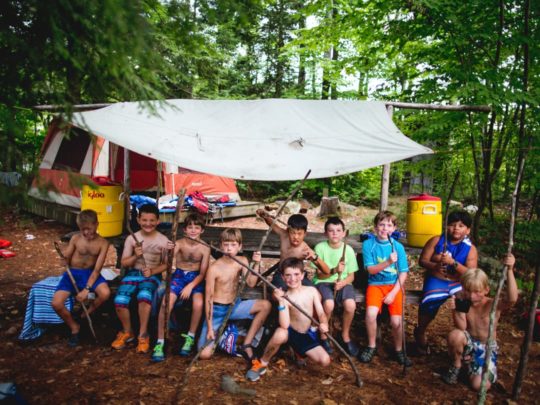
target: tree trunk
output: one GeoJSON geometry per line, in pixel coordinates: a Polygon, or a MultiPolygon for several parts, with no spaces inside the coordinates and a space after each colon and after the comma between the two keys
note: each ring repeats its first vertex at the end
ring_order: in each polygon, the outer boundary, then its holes
{"type": "Polygon", "coordinates": [[[339,216],[340,210],[339,201],[339,197],[323,197],[321,201],[320,208],[318,216],[320,217],[339,216]]]}

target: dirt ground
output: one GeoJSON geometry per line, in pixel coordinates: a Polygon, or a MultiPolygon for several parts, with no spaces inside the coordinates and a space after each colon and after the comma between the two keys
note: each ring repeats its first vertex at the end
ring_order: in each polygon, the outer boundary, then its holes
{"type": "MultiPolygon", "coordinates": [[[[476,403],[476,394],[462,382],[455,386],[444,385],[439,376],[448,364],[445,337],[451,327],[449,311],[445,307],[429,332],[434,352],[429,356],[411,357],[415,365],[403,377],[401,367],[390,360],[388,351],[391,335],[387,328],[383,329],[383,345],[371,364],[365,365],[355,361],[364,384],[362,388],[354,386],[354,376],[347,361],[334,354],[332,365],[324,370],[310,365],[300,369],[284,354],[274,360],[267,373],[258,383],[244,381],[244,360],[219,354],[211,361],[200,362],[193,368],[186,385],[181,386],[189,360],[170,353],[166,361],[158,364],[151,363],[149,355],[136,355],[134,347],[118,352],[109,348],[118,327],[111,305],[96,315],[94,322],[99,340],[96,344],[83,324],[81,345],[74,349],[66,345],[67,329],[63,326],[53,327],[36,342],[21,344],[17,338],[22,326],[28,293],[32,284],[46,277],[63,273],[62,266],[54,250],[53,242],[73,229],[40,218],[3,211],[0,218],[0,239],[11,240],[16,257],[0,260],[0,377],[0,382],[15,382],[21,395],[31,404],[83,403],[147,403],[302,404],[403,403],[425,404],[476,403]],[[257,390],[255,397],[227,394],[219,386],[223,374],[231,375],[241,386],[257,390]]],[[[518,309],[502,318],[499,330],[499,380],[488,394],[488,402],[508,404],[519,359],[519,350],[523,340],[523,332],[517,328],[518,309]]],[[[523,386],[520,403],[537,403],[540,371],[540,346],[533,344],[529,360],[529,370],[523,386]]],[[[408,306],[406,311],[409,352],[413,353],[412,332],[416,322],[417,306],[408,306]]],[[[360,307],[355,321],[353,338],[361,344],[366,343],[360,307]]],[[[421,289],[421,275],[414,269],[407,284],[409,289],[421,289]]],[[[253,218],[232,221],[233,226],[265,226],[253,218]]],[[[321,230],[322,222],[310,218],[310,230],[321,230]]]]}

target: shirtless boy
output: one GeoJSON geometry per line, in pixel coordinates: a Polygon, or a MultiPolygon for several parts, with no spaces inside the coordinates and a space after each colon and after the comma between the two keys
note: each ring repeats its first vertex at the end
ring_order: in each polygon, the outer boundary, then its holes
{"type": "MultiPolygon", "coordinates": [[[[199,350],[204,347],[207,341],[213,341],[202,350],[200,359],[208,359],[212,356],[214,343],[219,338],[216,334],[227,313],[230,306],[234,306],[229,320],[253,319],[244,340],[244,345],[239,348],[249,357],[253,357],[252,341],[256,333],[264,323],[271,309],[271,305],[269,301],[261,299],[253,300],[235,300],[236,293],[241,275],[245,275],[249,271],[234,259],[242,248],[242,236],[239,229],[227,228],[220,234],[220,247],[226,254],[210,265],[206,275],[205,298],[205,305],[206,321],[203,325],[198,343],[199,350]]],[[[258,279],[258,277],[250,273],[246,277],[247,286],[254,287],[258,279]]],[[[253,262],[260,262],[261,256],[260,252],[254,252],[253,257],[253,262]]],[[[243,256],[236,259],[248,266],[248,260],[243,256]]]]}
{"type": "MultiPolygon", "coordinates": [[[[77,222],[80,232],[72,237],[64,254],[66,260],[80,292],[76,296],[77,301],[83,302],[87,299],[89,291],[95,291],[96,297],[88,309],[89,315],[93,312],[110,297],[110,291],[105,279],[100,274],[103,265],[106,257],[109,244],[107,240],[97,234],[98,220],[96,212],[92,210],[82,210],[77,217],[77,222]]],[[[80,326],[74,319],[65,306],[65,301],[71,294],[75,296],[76,292],[66,271],[61,279],[51,302],[52,307],[64,321],[71,330],[71,335],[68,341],[69,346],[76,346],[79,341],[79,334],[80,326]]]]}
{"type": "MultiPolygon", "coordinates": [[[[277,288],[274,292],[274,296],[278,302],[279,325],[266,347],[263,355],[260,359],[253,359],[251,368],[246,375],[247,380],[256,381],[266,373],[268,364],[281,345],[288,342],[298,355],[307,357],[321,366],[328,366],[331,361],[330,357],[318,340],[316,334],[310,332],[311,320],[284,299],[284,291],[277,288]]],[[[322,305],[320,296],[316,288],[302,285],[302,280],[305,275],[303,261],[297,258],[288,258],[281,263],[280,268],[288,287],[287,294],[288,298],[296,304],[312,317],[316,313],[320,322],[320,331],[324,333],[328,332],[328,325],[326,316],[322,305]]]]}
{"type": "Polygon", "coordinates": [[[128,269],[121,283],[114,300],[116,311],[123,328],[117,335],[111,346],[117,350],[125,348],[128,343],[134,340],[134,336],[131,325],[129,306],[132,295],[136,294],[138,305],[138,310],[140,327],[138,337],[137,353],[148,353],[150,341],[148,333],[148,323],[151,311],[151,306],[154,294],[161,281],[160,275],[166,268],[166,263],[162,263],[163,252],[175,246],[162,234],[156,229],[159,222],[159,212],[156,206],[149,204],[145,204],[139,208],[137,221],[141,228],[135,235],[140,244],[136,243],[135,239],[130,235],[126,239],[120,265],[128,269]]]}
{"type": "MultiPolygon", "coordinates": [[[[462,296],[467,305],[460,304],[455,297],[451,298],[450,305],[453,310],[453,317],[456,328],[449,333],[448,340],[449,354],[453,364],[441,378],[448,384],[456,384],[463,362],[467,363],[469,381],[472,387],[476,392],[480,389],[482,378],[482,372],[486,359],[489,329],[489,316],[493,301],[488,295],[489,291],[489,284],[487,275],[481,269],[470,269],[461,276],[461,282],[463,287],[462,296]]],[[[510,254],[505,258],[504,263],[508,266],[507,283],[507,294],[499,301],[495,317],[495,330],[502,311],[506,311],[514,305],[518,298],[518,289],[513,270],[515,262],[514,256],[510,254]]],[[[487,390],[497,380],[497,364],[498,348],[494,334],[491,359],[488,375],[487,390]]]]}
{"type": "MultiPolygon", "coordinates": [[[[210,257],[210,248],[197,242],[204,231],[205,221],[198,213],[192,213],[184,221],[184,237],[176,241],[174,253],[176,264],[176,270],[172,276],[169,303],[169,316],[178,298],[184,303],[192,299],[192,311],[190,325],[188,333],[183,335],[184,343],[180,350],[180,356],[188,356],[191,352],[194,345],[195,334],[202,316],[203,308],[204,279],[208,268],[210,257]]],[[[165,324],[165,310],[166,300],[163,298],[158,319],[158,328],[157,341],[151,359],[156,362],[165,360],[164,344],[165,338],[164,334],[165,324]]]]}

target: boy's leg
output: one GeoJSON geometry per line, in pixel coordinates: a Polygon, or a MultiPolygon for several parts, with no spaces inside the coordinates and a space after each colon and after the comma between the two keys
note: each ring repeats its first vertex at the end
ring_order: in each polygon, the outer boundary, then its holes
{"type": "MultiPolygon", "coordinates": [[[[328,320],[330,320],[333,311],[335,307],[334,294],[335,283],[321,283],[317,285],[317,286],[323,305],[323,309],[328,320]]],[[[320,334],[320,338],[323,348],[330,354],[332,354],[333,350],[326,334],[321,332],[320,334]]]]}
{"type": "MultiPolygon", "coordinates": [[[[163,297],[158,316],[158,324],[157,339],[165,339],[164,332],[165,328],[165,324],[168,320],[165,319],[166,306],[166,302],[165,297],[163,297]]],[[[168,313],[169,317],[178,297],[175,293],[171,292],[169,296],[169,306],[168,313]]]]}
{"type": "Polygon", "coordinates": [[[403,328],[402,319],[402,315],[390,315],[390,321],[392,332],[394,344],[394,348],[396,352],[402,351],[403,346],[403,334],[402,326],[403,328]]]}
{"type": "Polygon", "coordinates": [[[146,339],[148,336],[148,325],[151,312],[153,299],[160,282],[155,276],[148,278],[146,278],[139,283],[137,296],[140,327],[138,336],[146,339]]]}
{"type": "Polygon", "coordinates": [[[106,282],[105,283],[101,283],[95,287],[95,291],[96,297],[93,301],[88,309],[88,313],[90,314],[100,307],[101,305],[109,299],[110,295],[110,290],[106,282]]]}
{"type": "Polygon", "coordinates": [[[71,294],[71,292],[62,290],[55,291],[51,305],[55,311],[62,319],[70,329],[73,336],[78,333],[80,329],[80,325],[76,322],[74,320],[70,312],[65,306],[65,301],[71,294]]]}
{"type": "Polygon", "coordinates": [[[452,362],[452,364],[448,370],[441,376],[442,380],[448,384],[457,384],[459,374],[462,364],[463,355],[468,342],[467,336],[463,330],[455,329],[448,334],[448,348],[449,356],[452,362]]]}
{"type": "Polygon", "coordinates": [[[331,362],[331,359],[329,355],[326,351],[322,346],[316,346],[305,353],[306,356],[316,363],[324,367],[329,366],[331,362]]]}
{"type": "Polygon", "coordinates": [[[251,368],[247,371],[246,375],[246,379],[250,381],[258,381],[262,375],[266,373],[268,363],[271,359],[277,352],[282,344],[286,343],[288,339],[288,332],[285,328],[278,327],[271,338],[266,347],[263,355],[260,359],[252,359],[251,368]]]}
{"type": "MultiPolygon", "coordinates": [[[[271,303],[266,300],[259,299],[254,301],[249,312],[249,314],[253,319],[245,337],[244,342],[244,346],[248,346],[245,350],[249,357],[253,357],[253,350],[250,346],[257,332],[262,326],[264,322],[268,316],[271,310],[271,303]]],[[[250,317],[238,318],[241,314],[242,310],[240,306],[239,310],[239,314],[236,314],[235,318],[231,317],[231,319],[243,319],[249,318],[250,317]]]]}
{"type": "Polygon", "coordinates": [[[353,320],[356,308],[356,302],[352,299],[346,299],[343,303],[343,312],[342,337],[344,342],[350,342],[350,330],[353,320]]]}
{"type": "Polygon", "coordinates": [[[217,335],[219,329],[229,309],[229,305],[215,305],[215,303],[213,307],[212,318],[212,326],[214,333],[215,337],[215,341],[207,345],[208,324],[206,318],[203,324],[200,337],[198,343],[198,349],[201,350],[206,344],[207,346],[200,352],[200,359],[202,360],[211,359],[214,349],[215,342],[220,338],[217,335]]]}
{"type": "Polygon", "coordinates": [[[203,311],[204,304],[203,293],[194,293],[192,296],[192,313],[190,323],[189,332],[195,335],[201,319],[203,311]]]}
{"type": "Polygon", "coordinates": [[[365,321],[366,325],[366,329],[368,341],[368,347],[373,348],[377,347],[376,346],[377,320],[377,316],[379,312],[379,308],[375,306],[368,306],[366,309],[365,321]]]}

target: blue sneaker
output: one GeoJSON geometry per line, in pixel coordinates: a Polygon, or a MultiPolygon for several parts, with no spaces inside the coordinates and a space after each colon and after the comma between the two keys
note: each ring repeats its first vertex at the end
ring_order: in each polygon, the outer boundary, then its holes
{"type": "Polygon", "coordinates": [[[156,362],[160,362],[165,360],[164,348],[164,344],[163,343],[159,343],[155,345],[152,355],[152,361],[156,362]]]}
{"type": "Polygon", "coordinates": [[[182,356],[186,357],[190,355],[194,346],[195,340],[194,338],[187,334],[182,334],[182,336],[185,340],[183,345],[180,350],[179,354],[182,356]]]}
{"type": "Polygon", "coordinates": [[[250,381],[254,382],[259,380],[261,376],[265,374],[267,370],[267,367],[262,364],[259,360],[255,358],[252,362],[251,368],[247,371],[246,375],[246,379],[250,381]]]}

